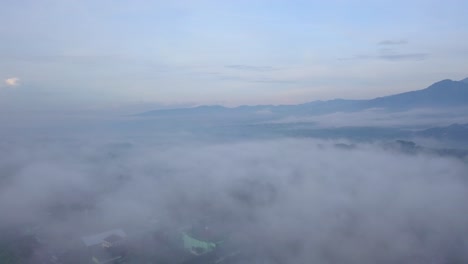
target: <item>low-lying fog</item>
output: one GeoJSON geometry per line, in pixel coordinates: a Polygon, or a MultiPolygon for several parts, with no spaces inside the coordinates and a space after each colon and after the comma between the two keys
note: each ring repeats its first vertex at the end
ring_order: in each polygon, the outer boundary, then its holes
{"type": "Polygon", "coordinates": [[[240,140],[228,143],[179,142],[175,144],[163,144],[164,137],[157,140],[133,139],[114,140],[97,137],[77,140],[3,140],[0,144],[0,229],[31,229],[59,251],[71,248],[81,236],[120,227],[131,233],[150,225],[161,225],[176,229],[204,216],[219,220],[241,250],[254,256],[250,263],[468,263],[468,216],[466,212],[468,197],[468,167],[466,161],[427,154],[412,155],[386,149],[379,144],[359,143],[348,148],[340,142],[309,139],[240,140]]]}

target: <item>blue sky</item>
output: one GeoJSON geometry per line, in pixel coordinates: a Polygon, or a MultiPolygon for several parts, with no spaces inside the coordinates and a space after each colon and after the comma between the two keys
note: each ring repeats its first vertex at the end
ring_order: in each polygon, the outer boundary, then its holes
{"type": "Polygon", "coordinates": [[[178,105],[219,104],[231,106],[246,104],[285,104],[337,98],[368,98],[423,88],[440,79],[460,79],[468,77],[466,63],[468,59],[468,1],[362,1],[274,1],[241,0],[231,1],[58,0],[1,0],[0,13],[0,111],[41,111],[107,109],[136,105],[156,107],[178,105]]]}

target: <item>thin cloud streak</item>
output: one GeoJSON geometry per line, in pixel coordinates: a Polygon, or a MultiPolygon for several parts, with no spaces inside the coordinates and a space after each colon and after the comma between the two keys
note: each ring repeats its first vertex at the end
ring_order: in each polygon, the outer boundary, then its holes
{"type": "Polygon", "coordinates": [[[384,53],[377,55],[357,55],[353,57],[347,58],[339,58],[338,60],[346,61],[349,60],[375,60],[396,61],[419,61],[428,59],[431,55],[428,53],[397,53],[391,52],[393,53],[384,53]]]}
{"type": "Polygon", "coordinates": [[[407,53],[405,54],[385,54],[377,56],[377,58],[385,60],[394,61],[418,61],[427,59],[429,56],[429,54],[425,53],[407,53]]]}
{"type": "Polygon", "coordinates": [[[247,71],[270,71],[277,70],[277,68],[269,66],[257,66],[247,65],[243,65],[239,64],[241,65],[227,65],[224,67],[231,69],[247,71]]]}
{"type": "Polygon", "coordinates": [[[408,41],[406,40],[383,40],[376,44],[381,45],[401,45],[408,44],[408,41]]]}

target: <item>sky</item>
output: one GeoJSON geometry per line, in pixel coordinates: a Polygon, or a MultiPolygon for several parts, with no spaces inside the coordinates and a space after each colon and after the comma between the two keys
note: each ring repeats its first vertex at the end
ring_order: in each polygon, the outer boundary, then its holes
{"type": "Polygon", "coordinates": [[[457,80],[467,77],[468,42],[468,1],[457,0],[439,1],[422,0],[406,1],[309,1],[293,0],[289,1],[263,0],[216,1],[76,0],[1,0],[0,5],[0,111],[7,113],[74,111],[88,111],[107,109],[145,109],[206,104],[219,104],[229,106],[248,104],[293,104],[317,100],[370,98],[424,88],[437,81],[447,78],[457,80]]]}

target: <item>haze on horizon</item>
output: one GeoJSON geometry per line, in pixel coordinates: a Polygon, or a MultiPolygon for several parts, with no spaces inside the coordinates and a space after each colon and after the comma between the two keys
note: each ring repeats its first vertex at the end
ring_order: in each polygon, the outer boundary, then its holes
{"type": "Polygon", "coordinates": [[[133,106],[148,110],[152,108],[206,104],[220,104],[230,106],[246,104],[290,104],[323,99],[344,98],[348,99],[369,98],[423,88],[436,81],[447,78],[458,80],[466,77],[468,29],[468,2],[459,0],[441,1],[257,1],[112,1],[6,0],[0,4],[0,111],[6,113],[20,113],[117,109],[133,106]]]}

